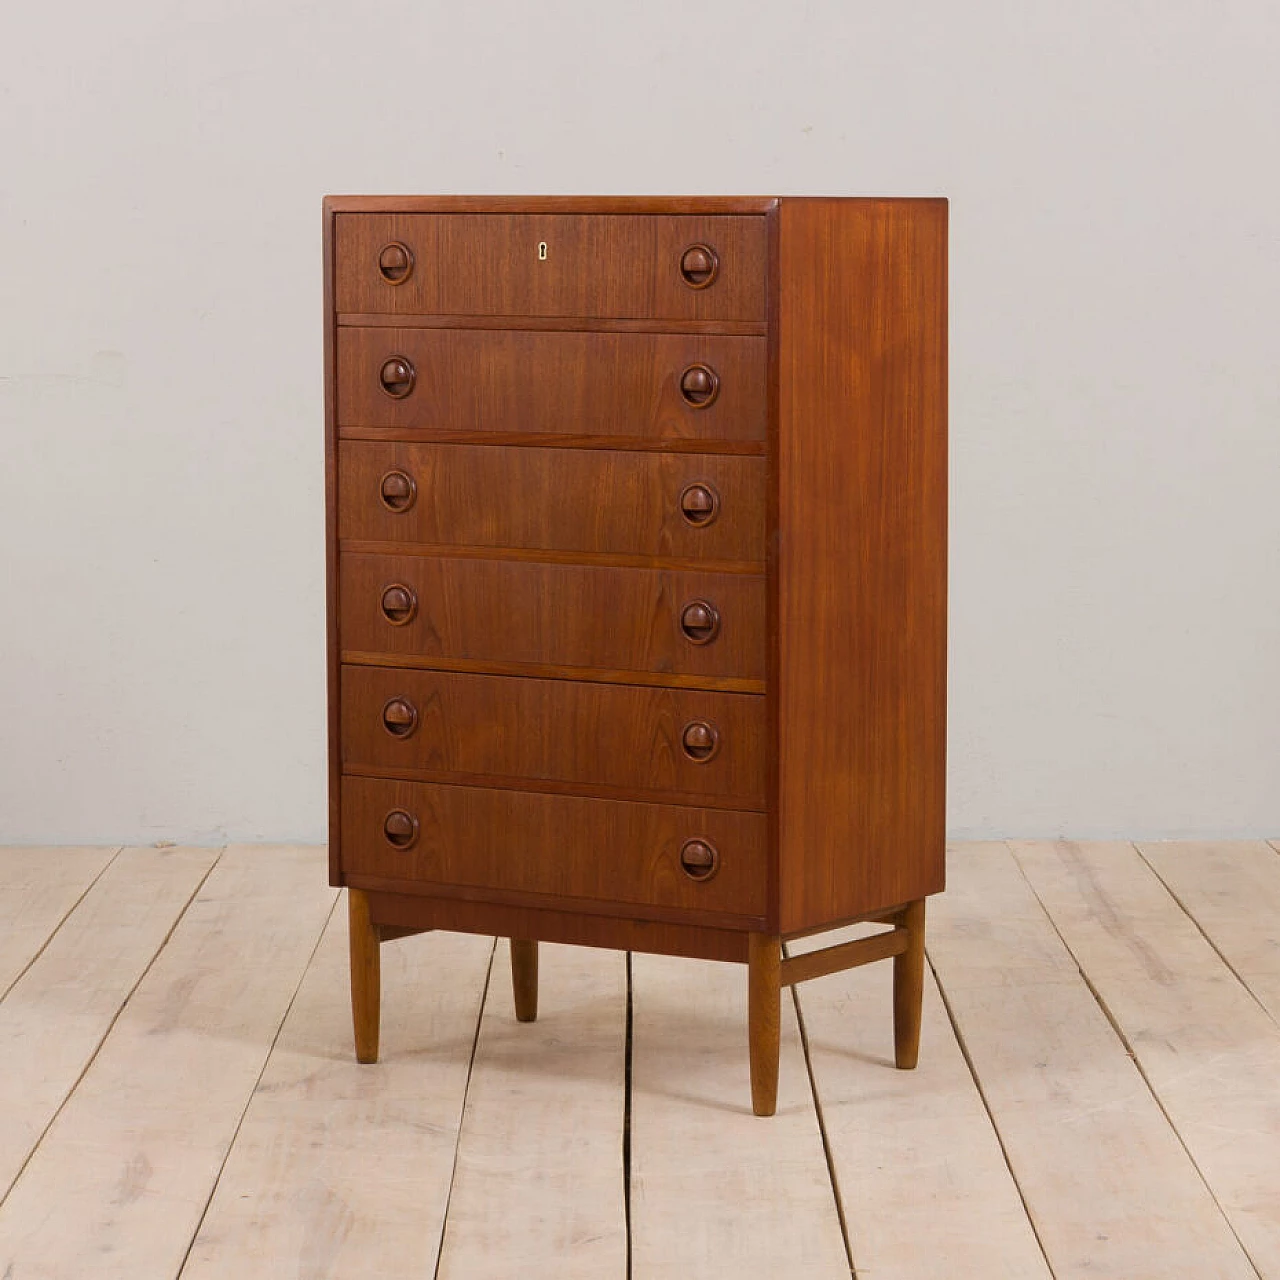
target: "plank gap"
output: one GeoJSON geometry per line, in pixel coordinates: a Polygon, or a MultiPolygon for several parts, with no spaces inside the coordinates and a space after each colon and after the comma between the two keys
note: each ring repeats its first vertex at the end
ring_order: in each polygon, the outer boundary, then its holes
{"type": "Polygon", "coordinates": [[[483,988],[477,1011],[476,1023],[459,1113],[459,1120],[449,1186],[441,1222],[440,1241],[432,1280],[438,1280],[445,1251],[445,1243],[449,1228],[449,1211],[456,1176],[466,1114],[467,1099],[475,1064],[484,1016],[492,981],[493,964],[498,940],[496,936],[492,939],[492,945],[483,988]]]}
{"type": "MultiPolygon", "coordinates": [[[[857,1280],[857,1272],[853,1257],[850,1234],[822,1105],[811,1059],[809,1039],[799,994],[799,984],[790,986],[790,993],[797,1020],[803,1056],[818,1124],[823,1153],[835,1202],[837,1217],[848,1263],[851,1280],[857,1280]]],[[[791,959],[788,945],[784,940],[782,947],[784,961],[791,959]]]]}
{"type": "Polygon", "coordinates": [[[1280,1017],[1253,988],[1250,982],[1235,966],[1182,898],[1160,871],[1155,863],[1146,856],[1140,844],[1134,843],[1134,847],[1139,857],[1150,869],[1172,899],[1183,912],[1227,969],[1272,1022],[1280,1026],[1280,1017]]]}
{"type": "Polygon", "coordinates": [[[342,895],[337,894],[317,933],[315,943],[299,973],[297,983],[283,1012],[252,1088],[248,1092],[242,1109],[188,1243],[178,1270],[179,1280],[185,1270],[193,1248],[207,1217],[211,1205],[221,1183],[229,1159],[239,1137],[247,1115],[279,1041],[283,1028],[296,1001],[308,971],[313,963],[342,895]]]}
{"type": "MultiPolygon", "coordinates": [[[[1011,857],[1053,930],[1079,970],[1082,980],[1125,1051],[1130,1061],[1172,1132],[1249,1265],[1260,1280],[1266,1279],[1246,1246],[1230,1217],[1225,1211],[1216,1193],[1150,1079],[1128,1037],[1092,979],[1085,971],[1079,957],[1071,946],[1010,845],[1011,857]]],[[[1148,865],[1135,844],[1129,843],[1144,864],[1148,865]]],[[[1162,886],[1164,881],[1157,876],[1157,880],[1162,886]]]]}
{"type": "Polygon", "coordinates": [[[969,1049],[942,979],[935,966],[926,946],[926,959],[955,1039],[966,1065],[1000,1150],[1001,1155],[1049,1275],[1057,1277],[1037,1224],[1010,1158],[1006,1144],[969,1049]]]}
{"type": "MultiPolygon", "coordinates": [[[[146,978],[168,944],[171,937],[220,860],[223,850],[220,849],[207,870],[197,883],[165,933],[161,941],[110,1019],[97,1043],[72,1084],[41,1130],[39,1138],[32,1145],[13,1178],[0,1196],[0,1206],[19,1183],[26,1170],[39,1151],[45,1139],[95,1063],[100,1052],[138,988],[146,978]]],[[[100,877],[116,859],[126,846],[121,846],[115,850],[99,874],[76,902],[77,907],[100,877]]]]}
{"type": "Polygon", "coordinates": [[[0,995],[1,1002],[34,964],[38,961],[71,914],[75,911],[109,868],[115,861],[125,846],[117,846],[112,851],[102,866],[58,920],[41,945],[16,974],[0,995]]]}

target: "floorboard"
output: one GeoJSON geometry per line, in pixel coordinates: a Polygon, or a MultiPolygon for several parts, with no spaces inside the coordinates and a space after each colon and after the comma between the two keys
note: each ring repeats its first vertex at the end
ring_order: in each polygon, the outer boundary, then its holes
{"type": "Polygon", "coordinates": [[[0,1201],[7,1193],[44,1131],[92,1059],[119,1010],[218,857],[214,849],[142,848],[121,851],[94,883],[36,959],[0,1003],[0,1168],[0,1201]]]}
{"type": "MultiPolygon", "coordinates": [[[[810,1061],[857,1272],[875,1280],[952,1280],[979,1276],[986,1280],[1048,1280],[1050,1274],[974,1080],[958,1045],[933,980],[927,973],[920,1061],[914,1071],[899,1071],[894,1067],[891,968],[879,963],[814,980],[797,987],[810,1061]]],[[[795,944],[794,951],[843,941],[870,930],[852,929],[795,944]]]]}
{"type": "Polygon", "coordinates": [[[632,961],[631,1230],[633,1280],[775,1280],[848,1280],[850,1272],[791,999],[783,999],[781,1064],[777,1115],[759,1118],[751,1112],[746,1011],[747,973],[744,965],[635,954],[632,961]]]}
{"type": "Polygon", "coordinates": [[[1248,1280],[1255,1273],[1213,1198],[1004,844],[958,847],[949,859],[948,892],[930,902],[929,953],[1056,1280],[1172,1280],[1210,1275],[1248,1280]],[[1003,940],[983,949],[978,939],[995,928],[1007,931],[1003,940]]]}
{"type": "Polygon", "coordinates": [[[1130,1046],[1142,1070],[1261,1276],[1280,1278],[1280,1029],[1227,967],[1132,846],[1055,842],[1018,843],[1013,847],[1022,870],[1130,1046]]]}
{"type": "Polygon", "coordinates": [[[378,1280],[392,1276],[432,1277],[439,1250],[472,1051],[493,949],[492,938],[435,933],[385,943],[382,948],[381,1058],[377,1065],[359,1065],[354,1059],[348,991],[346,910],[338,904],[247,1110],[182,1275],[183,1280],[274,1280],[287,1276],[378,1280]]]}
{"type": "Polygon", "coordinates": [[[39,953],[67,915],[119,851],[118,847],[0,847],[0,994],[6,992],[39,953]]]}
{"type": "Polygon", "coordinates": [[[1138,846],[1141,854],[1217,950],[1275,1020],[1280,1023],[1280,857],[1270,843],[1258,841],[1202,842],[1145,842],[1138,846]]]}
{"type": "Polygon", "coordinates": [[[512,1002],[508,943],[500,940],[485,1006],[463,1124],[438,1280],[625,1280],[627,1246],[623,1160],[627,995],[625,954],[606,950],[541,944],[538,1021],[518,1024],[512,1002]]]}
{"type": "Polygon", "coordinates": [[[50,1128],[0,1209],[0,1274],[10,1280],[136,1280],[175,1277],[202,1215],[227,1150],[334,900],[319,849],[238,847],[226,851],[119,1017],[85,1076],[50,1128]]]}

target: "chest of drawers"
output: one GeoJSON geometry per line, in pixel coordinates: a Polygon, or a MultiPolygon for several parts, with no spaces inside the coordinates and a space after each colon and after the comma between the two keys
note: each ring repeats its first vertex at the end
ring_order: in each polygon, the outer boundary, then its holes
{"type": "Polygon", "coordinates": [[[536,1016],[539,939],[745,962],[754,1109],[774,1110],[781,987],[847,966],[892,957],[897,1065],[917,1061],[925,900],[944,883],[946,531],[946,201],[875,199],[329,197],[324,206],[331,882],[348,888],[356,1056],[377,1060],[380,942],[433,928],[510,936],[517,1017],[536,1016]],[[788,958],[785,940],[861,920],[887,926],[873,936],[788,958]]]}

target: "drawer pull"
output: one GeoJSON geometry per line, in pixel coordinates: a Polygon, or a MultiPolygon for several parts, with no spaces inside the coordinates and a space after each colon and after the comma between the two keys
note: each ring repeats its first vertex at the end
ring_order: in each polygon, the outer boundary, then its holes
{"type": "Polygon", "coordinates": [[[718,514],[720,502],[718,492],[710,485],[699,482],[687,486],[680,495],[680,509],[685,521],[696,527],[704,527],[713,522],[718,514]]]}
{"type": "Polygon", "coordinates": [[[718,729],[711,723],[699,720],[688,723],[684,728],[681,741],[684,753],[691,760],[701,763],[711,760],[717,753],[720,743],[720,735],[718,729]]]}
{"type": "Polygon", "coordinates": [[[418,842],[420,832],[419,821],[415,816],[403,809],[393,809],[386,816],[383,823],[383,834],[388,843],[397,850],[409,850],[418,842]]]}
{"type": "Polygon", "coordinates": [[[383,708],[381,718],[385,730],[395,738],[402,739],[411,736],[418,724],[418,712],[414,704],[402,697],[396,697],[388,701],[383,708]]]}
{"type": "Polygon", "coordinates": [[[378,272],[385,282],[392,285],[399,285],[409,279],[412,273],[414,262],[412,251],[404,243],[396,241],[384,246],[378,256],[378,272]]]}
{"type": "Polygon", "coordinates": [[[705,644],[715,639],[720,629],[720,615],[714,606],[706,600],[697,599],[685,605],[680,616],[680,627],[682,632],[689,641],[696,644],[705,644]]]}
{"type": "Polygon", "coordinates": [[[717,396],[720,384],[719,378],[713,369],[704,364],[697,363],[689,366],[684,370],[680,380],[680,391],[683,399],[691,408],[705,408],[712,404],[717,396]]]}
{"type": "Polygon", "coordinates": [[[394,470],[383,475],[380,484],[380,498],[385,507],[396,513],[407,511],[414,505],[417,495],[416,482],[407,472],[394,470]]]}
{"type": "Polygon", "coordinates": [[[396,626],[408,624],[416,615],[418,603],[416,594],[410,587],[397,583],[385,588],[380,599],[381,610],[387,621],[396,626]]]}
{"type": "Polygon", "coordinates": [[[717,849],[709,841],[695,838],[686,841],[680,850],[680,864],[685,873],[692,879],[699,882],[707,881],[713,877],[718,869],[719,857],[717,849]]]}
{"type": "Polygon", "coordinates": [[[699,242],[685,249],[680,260],[680,274],[687,286],[696,289],[702,289],[711,285],[717,277],[719,268],[719,258],[712,248],[699,242]]]}
{"type": "Polygon", "coordinates": [[[412,392],[416,378],[416,372],[412,363],[405,357],[397,355],[389,358],[383,363],[379,371],[379,384],[384,393],[394,399],[404,399],[412,392]]]}

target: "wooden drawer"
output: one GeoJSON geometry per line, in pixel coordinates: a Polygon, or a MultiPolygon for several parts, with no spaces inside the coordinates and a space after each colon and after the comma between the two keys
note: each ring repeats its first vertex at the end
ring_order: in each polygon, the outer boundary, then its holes
{"type": "Polygon", "coordinates": [[[467,315],[724,320],[762,322],[766,319],[767,233],[763,216],[521,214],[338,214],[335,224],[335,304],[337,312],[467,315]],[[711,281],[692,288],[681,275],[682,255],[694,245],[705,245],[716,257],[716,269],[711,281]]]}
{"type": "Polygon", "coordinates": [[[706,796],[739,808],[763,809],[765,790],[765,708],[759,695],[431,671],[344,666],[341,679],[341,724],[344,769],[368,773],[430,775],[438,781],[502,783],[517,786],[536,780],[552,785],[655,792],[680,803],[706,804],[706,796]]]}
{"type": "Polygon", "coordinates": [[[455,662],[521,670],[533,665],[620,673],[650,672],[752,681],[763,680],[765,669],[765,588],[763,575],[590,566],[462,556],[384,556],[343,553],[340,565],[340,641],[344,657],[353,653],[418,657],[426,667],[455,662]],[[699,600],[715,608],[719,629],[710,641],[695,643],[681,631],[682,614],[699,600]],[[402,620],[389,621],[386,608],[410,604],[402,620]]]}
{"type": "Polygon", "coordinates": [[[338,450],[339,536],[344,539],[604,553],[757,562],[762,570],[765,553],[765,459],[735,456],[510,446],[343,441],[338,450]]]}
{"type": "Polygon", "coordinates": [[[457,886],[503,894],[535,895],[755,917],[765,913],[766,820],[763,814],[494,789],[346,777],[342,784],[343,870],[352,883],[391,889],[457,886]],[[693,839],[715,850],[716,867],[708,879],[694,880],[681,866],[682,850],[693,839]],[[388,817],[395,812],[407,816],[391,820],[390,830],[410,847],[396,847],[387,836],[388,817]]]}
{"type": "Polygon", "coordinates": [[[339,428],[390,428],[427,431],[525,433],[690,440],[764,441],[766,433],[767,340],[758,337],[460,329],[417,329],[364,326],[340,328],[337,333],[337,408],[339,428]]]}

